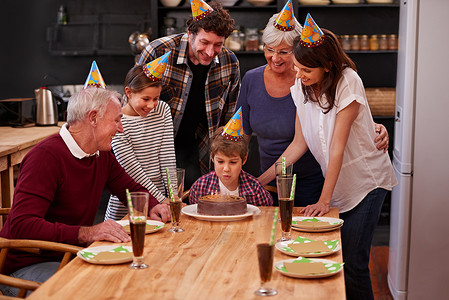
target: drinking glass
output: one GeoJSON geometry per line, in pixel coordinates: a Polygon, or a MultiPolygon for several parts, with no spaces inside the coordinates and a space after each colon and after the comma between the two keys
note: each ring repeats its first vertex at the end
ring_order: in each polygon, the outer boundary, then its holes
{"type": "Polygon", "coordinates": [[[270,287],[268,285],[271,279],[273,269],[274,249],[274,243],[270,245],[273,222],[273,211],[265,211],[253,216],[254,222],[254,228],[256,247],[259,270],[260,280],[260,287],[255,292],[256,295],[263,296],[273,296],[277,294],[277,291],[270,287]]]}
{"type": "Polygon", "coordinates": [[[275,165],[275,171],[276,175],[292,175],[293,171],[293,165],[291,162],[287,161],[285,163],[285,174],[282,174],[282,162],[276,162],[275,165]]]}
{"type": "Polygon", "coordinates": [[[291,235],[292,218],[294,203],[294,190],[292,191],[293,175],[277,175],[276,178],[277,189],[279,204],[279,209],[281,222],[282,236],[278,241],[287,241],[292,240],[291,235]],[[293,193],[292,199],[290,199],[291,193],[293,193]]]}
{"type": "Polygon", "coordinates": [[[146,224],[148,209],[149,194],[144,192],[131,192],[130,195],[131,199],[132,207],[128,206],[129,218],[131,233],[132,244],[133,254],[133,261],[129,267],[133,269],[141,269],[149,267],[144,262],[144,254],[143,256],[144,248],[145,236],[146,224]]]}
{"type": "Polygon", "coordinates": [[[181,228],[180,216],[181,216],[182,201],[182,197],[184,190],[185,169],[179,168],[169,168],[169,171],[171,187],[172,193],[173,191],[174,201],[170,198],[171,219],[172,227],[167,231],[172,232],[182,232],[185,230],[181,228]]]}

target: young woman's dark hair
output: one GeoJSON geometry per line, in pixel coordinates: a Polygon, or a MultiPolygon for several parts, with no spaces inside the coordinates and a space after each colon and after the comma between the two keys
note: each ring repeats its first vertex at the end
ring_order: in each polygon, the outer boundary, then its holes
{"type": "Polygon", "coordinates": [[[230,16],[227,10],[223,9],[221,3],[217,2],[211,2],[207,4],[214,10],[214,11],[204,18],[197,21],[193,20],[193,16],[191,14],[186,24],[188,29],[192,34],[197,34],[201,28],[202,29],[207,32],[215,32],[218,36],[222,36],[226,38],[231,34],[234,29],[234,20],[230,16]]]}
{"type": "Polygon", "coordinates": [[[313,86],[306,86],[302,85],[306,101],[312,101],[317,102],[324,111],[326,113],[333,108],[334,104],[337,85],[342,75],[342,71],[347,67],[351,68],[357,72],[355,64],[349,57],[342,48],[336,36],[331,31],[322,28],[324,35],[324,39],[321,45],[310,48],[301,45],[299,35],[294,41],[293,53],[296,61],[309,68],[316,68],[320,67],[330,70],[324,74],[324,78],[321,84],[319,94],[321,95],[325,95],[328,101],[327,105],[323,106],[323,104],[312,97],[313,93],[313,86]]]}

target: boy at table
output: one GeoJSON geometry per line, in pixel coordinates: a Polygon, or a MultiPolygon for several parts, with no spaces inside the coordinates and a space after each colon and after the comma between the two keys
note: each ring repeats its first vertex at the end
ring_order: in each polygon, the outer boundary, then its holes
{"type": "Polygon", "coordinates": [[[244,198],[248,204],[259,206],[271,206],[273,202],[272,196],[260,183],[255,177],[242,170],[242,167],[247,160],[249,139],[244,135],[242,125],[242,112],[240,108],[234,115],[224,128],[221,127],[216,130],[211,140],[210,153],[211,151],[211,158],[214,164],[214,171],[204,175],[197,180],[190,189],[189,198],[189,203],[194,205],[200,197],[213,194],[228,194],[244,198]]]}
{"type": "MultiPolygon", "coordinates": [[[[129,242],[130,238],[122,226],[111,220],[93,225],[102,192],[106,188],[111,193],[117,195],[123,203],[126,199],[124,190],[148,192],[144,187],[133,180],[120,165],[110,150],[113,136],[118,132],[123,132],[121,121],[122,111],[118,93],[106,89],[103,81],[89,84],[89,76],[85,88],[72,96],[69,100],[67,111],[67,123],[62,126],[60,132],[37,144],[23,159],[14,195],[14,201],[6,222],[0,233],[1,237],[12,239],[36,239],[85,246],[95,241],[104,240],[116,243],[129,242]]],[[[43,282],[56,272],[61,256],[49,252],[38,255],[25,252],[9,251],[2,273],[24,279],[43,282]]],[[[169,218],[169,207],[165,204],[161,204],[150,194],[149,204],[150,218],[166,222],[169,218]]],[[[0,290],[6,295],[16,296],[18,290],[12,287],[0,285],[0,290]]]]}

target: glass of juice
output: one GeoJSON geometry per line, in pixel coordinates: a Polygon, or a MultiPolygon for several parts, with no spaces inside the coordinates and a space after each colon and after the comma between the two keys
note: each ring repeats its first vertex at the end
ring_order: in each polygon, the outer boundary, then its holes
{"type": "Polygon", "coordinates": [[[142,269],[149,267],[144,262],[144,249],[145,237],[146,223],[148,211],[148,206],[149,194],[145,192],[131,192],[130,194],[132,206],[128,206],[129,218],[131,235],[133,254],[133,261],[129,267],[133,269],[142,269]]]}
{"type": "Polygon", "coordinates": [[[181,216],[182,201],[182,197],[184,190],[185,169],[179,168],[170,168],[168,173],[170,177],[171,191],[173,194],[173,199],[170,195],[170,201],[171,219],[172,227],[167,231],[176,233],[177,232],[182,232],[185,230],[181,228],[180,216],[181,216]]]}
{"type": "Polygon", "coordinates": [[[281,223],[282,235],[278,241],[287,241],[292,240],[291,235],[292,218],[294,203],[294,196],[295,190],[292,191],[293,175],[277,175],[276,177],[277,191],[279,203],[279,210],[281,223]]]}
{"type": "Polygon", "coordinates": [[[273,267],[274,249],[274,234],[271,238],[273,223],[277,225],[277,219],[274,223],[273,216],[273,211],[264,211],[263,213],[253,216],[254,222],[253,222],[255,238],[258,264],[259,268],[260,284],[259,288],[255,292],[256,295],[263,296],[272,296],[277,294],[277,291],[269,286],[271,279],[273,267]]]}

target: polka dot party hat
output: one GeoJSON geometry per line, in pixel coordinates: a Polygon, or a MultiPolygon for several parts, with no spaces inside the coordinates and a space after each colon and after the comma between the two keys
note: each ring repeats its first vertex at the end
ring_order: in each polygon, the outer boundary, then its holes
{"type": "Polygon", "coordinates": [[[170,51],[158,58],[146,64],[142,67],[144,72],[149,79],[153,81],[158,81],[162,80],[162,77],[164,73],[168,62],[168,58],[171,53],[171,51],[170,51]]]}
{"type": "Polygon", "coordinates": [[[302,33],[300,37],[301,41],[300,40],[301,44],[305,47],[309,47],[310,48],[318,46],[323,42],[324,38],[324,34],[315,22],[309,13],[308,13],[306,17],[305,24],[304,22],[302,33]]]}
{"type": "Polygon", "coordinates": [[[226,125],[223,130],[222,135],[229,140],[235,141],[239,141],[243,139],[242,115],[242,108],[240,107],[226,125]]]}
{"type": "Polygon", "coordinates": [[[190,0],[191,5],[192,15],[195,21],[201,20],[211,13],[213,10],[205,1],[201,0],[190,0]]]}
{"type": "Polygon", "coordinates": [[[288,0],[284,6],[282,10],[278,15],[274,23],[274,27],[282,31],[290,31],[294,30],[295,26],[295,17],[294,17],[292,1],[288,0]]]}

